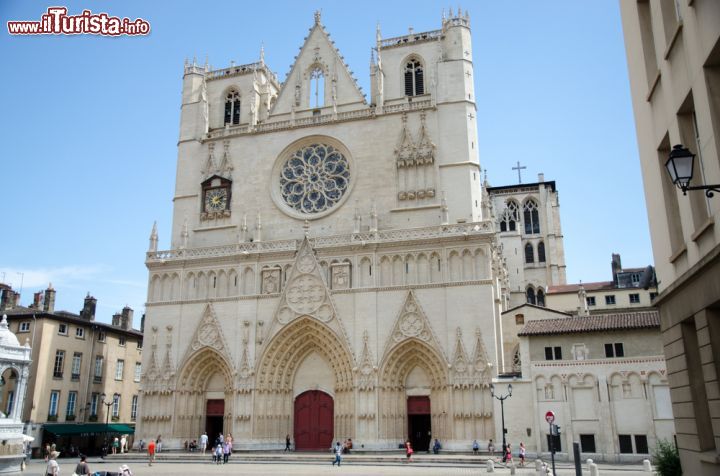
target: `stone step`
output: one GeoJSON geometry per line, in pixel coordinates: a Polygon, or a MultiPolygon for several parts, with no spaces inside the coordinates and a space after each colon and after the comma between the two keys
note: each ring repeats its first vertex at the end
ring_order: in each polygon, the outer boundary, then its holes
{"type": "MultiPolygon", "coordinates": [[[[334,458],[333,452],[240,452],[232,453],[229,463],[315,464],[320,463],[331,463],[334,458]]],[[[489,455],[458,454],[454,453],[433,455],[433,454],[420,453],[413,455],[413,463],[421,465],[446,466],[466,466],[471,467],[484,466],[489,455]]],[[[392,452],[354,453],[347,455],[343,455],[343,464],[393,465],[404,464],[406,457],[403,451],[393,451],[392,452]]],[[[156,455],[156,462],[191,463],[211,463],[212,456],[209,452],[204,455],[197,453],[166,451],[156,455]]],[[[147,461],[147,454],[137,452],[131,452],[123,454],[108,455],[104,461],[115,463],[147,461]]]]}

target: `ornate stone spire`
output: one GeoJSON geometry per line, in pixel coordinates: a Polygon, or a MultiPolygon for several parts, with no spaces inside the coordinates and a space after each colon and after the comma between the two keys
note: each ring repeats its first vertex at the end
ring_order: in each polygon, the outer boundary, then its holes
{"type": "Polygon", "coordinates": [[[255,234],[254,240],[260,242],[258,241],[262,241],[262,226],[261,217],[261,213],[258,209],[256,217],[255,234]]]}
{"type": "Polygon", "coordinates": [[[265,64],[264,51],[264,42],[261,42],[260,53],[260,57],[259,61],[261,65],[263,65],[265,64]]]}
{"type": "Polygon", "coordinates": [[[242,223],[240,227],[239,241],[242,242],[246,242],[247,240],[247,233],[248,229],[247,222],[247,213],[243,214],[242,223]]]}
{"type": "Polygon", "coordinates": [[[148,251],[151,252],[156,252],[158,247],[158,242],[157,223],[155,220],[154,222],[150,236],[149,241],[149,247],[148,251]]]}
{"type": "Polygon", "coordinates": [[[315,25],[320,25],[321,23],[321,10],[316,10],[314,13],[314,17],[315,25]]]}

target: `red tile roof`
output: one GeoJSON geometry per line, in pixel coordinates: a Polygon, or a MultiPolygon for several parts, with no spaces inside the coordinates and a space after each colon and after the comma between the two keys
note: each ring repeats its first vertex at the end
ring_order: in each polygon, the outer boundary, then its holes
{"type": "Polygon", "coordinates": [[[658,311],[652,310],[650,311],[639,311],[591,315],[587,317],[575,317],[555,319],[529,321],[517,335],[524,336],[562,334],[590,332],[624,330],[633,329],[660,328],[660,320],[658,311]]]}

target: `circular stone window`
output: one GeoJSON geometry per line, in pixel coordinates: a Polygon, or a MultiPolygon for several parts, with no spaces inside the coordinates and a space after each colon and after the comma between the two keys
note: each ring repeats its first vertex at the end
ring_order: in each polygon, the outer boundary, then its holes
{"type": "Polygon", "coordinates": [[[317,138],[313,141],[303,140],[300,144],[291,146],[280,156],[274,170],[275,187],[272,194],[275,201],[285,212],[297,218],[308,219],[320,218],[334,211],[349,194],[351,183],[351,163],[348,152],[329,138],[317,138]]]}

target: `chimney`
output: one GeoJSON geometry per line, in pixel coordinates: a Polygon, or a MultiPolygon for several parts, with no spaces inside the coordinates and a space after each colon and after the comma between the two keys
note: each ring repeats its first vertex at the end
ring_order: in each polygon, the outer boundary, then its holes
{"type": "Polygon", "coordinates": [[[121,316],[121,320],[120,325],[124,330],[128,330],[132,328],[133,311],[129,306],[125,306],[122,311],[121,316]]]}
{"type": "Polygon", "coordinates": [[[144,313],[141,317],[140,330],[141,333],[144,333],[145,315],[144,313]]]}
{"type": "Polygon", "coordinates": [[[89,292],[84,300],[83,308],[80,314],[82,318],[91,321],[95,321],[96,306],[97,300],[93,297],[92,297],[89,292]]]}
{"type": "Polygon", "coordinates": [[[33,294],[33,301],[32,308],[37,310],[41,310],[43,306],[43,293],[44,292],[40,291],[33,294]]]}
{"type": "Polygon", "coordinates": [[[620,254],[612,253],[612,260],[611,265],[612,269],[613,281],[614,285],[617,286],[618,282],[617,274],[622,271],[621,259],[620,254]]]}
{"type": "Polygon", "coordinates": [[[9,294],[8,307],[8,309],[12,309],[19,305],[21,297],[20,293],[11,290],[9,294]]]}
{"type": "Polygon", "coordinates": [[[119,327],[120,325],[121,313],[115,313],[112,317],[111,325],[114,326],[119,327]]]}
{"type": "Polygon", "coordinates": [[[55,300],[56,292],[53,288],[50,282],[48,286],[44,293],[44,297],[43,310],[49,313],[53,313],[54,311],[55,300]]]}
{"type": "Polygon", "coordinates": [[[3,288],[1,289],[0,290],[0,312],[5,311],[7,307],[8,298],[11,291],[11,289],[9,288],[3,288]]]}
{"type": "Polygon", "coordinates": [[[543,183],[545,181],[544,178],[544,173],[539,173],[538,176],[538,181],[539,183],[543,183]]]}

